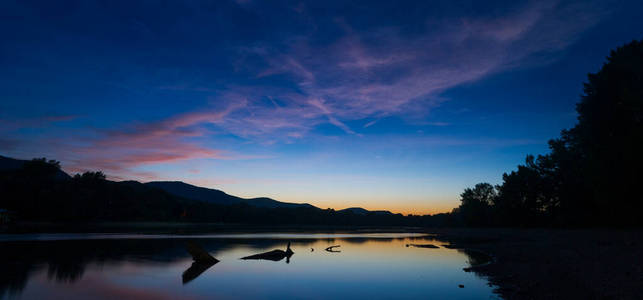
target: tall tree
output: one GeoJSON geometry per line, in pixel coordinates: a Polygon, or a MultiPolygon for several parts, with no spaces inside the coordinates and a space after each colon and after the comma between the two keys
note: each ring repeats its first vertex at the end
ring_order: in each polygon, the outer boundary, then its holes
{"type": "MultiPolygon", "coordinates": [[[[612,51],[599,72],[588,75],[588,81],[584,86],[584,94],[577,106],[578,122],[572,129],[563,131],[560,138],[552,141],[552,155],[556,157],[561,172],[565,172],[565,192],[563,196],[567,205],[566,214],[572,213],[573,209],[594,212],[585,216],[599,219],[612,224],[629,224],[640,223],[643,196],[639,191],[640,175],[643,165],[643,41],[634,41],[612,51]],[[574,180],[573,176],[578,176],[582,181],[574,180]],[[570,190],[578,191],[575,196],[570,190]]],[[[588,222],[596,222],[596,220],[584,220],[588,222]]]]}
{"type": "Polygon", "coordinates": [[[490,225],[490,217],[489,212],[490,206],[494,201],[495,197],[497,197],[497,193],[495,187],[488,183],[478,183],[473,189],[469,188],[465,189],[461,196],[461,204],[459,208],[459,211],[462,215],[465,224],[473,226],[483,226],[490,225]]]}
{"type": "Polygon", "coordinates": [[[643,166],[643,41],[634,41],[612,51],[601,69],[596,73],[588,75],[588,82],[584,84],[584,92],[577,106],[578,122],[573,128],[561,131],[561,137],[549,141],[550,153],[536,157],[528,155],[524,165],[519,165],[517,170],[503,175],[503,184],[498,187],[498,195],[493,198],[491,205],[487,206],[475,196],[477,188],[465,190],[462,196],[462,204],[458,211],[467,223],[477,225],[485,223],[480,217],[485,210],[487,217],[494,216],[496,224],[513,226],[558,225],[574,226],[603,225],[643,225],[643,195],[639,188],[643,166]]]}

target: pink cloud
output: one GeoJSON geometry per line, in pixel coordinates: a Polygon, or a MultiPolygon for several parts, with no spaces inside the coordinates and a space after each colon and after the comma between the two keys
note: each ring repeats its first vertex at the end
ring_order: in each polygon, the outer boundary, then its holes
{"type": "Polygon", "coordinates": [[[90,140],[87,144],[68,148],[71,153],[64,156],[70,157],[68,167],[70,171],[78,172],[88,170],[102,170],[121,178],[134,177],[155,178],[155,174],[135,171],[136,167],[147,165],[170,163],[186,160],[207,158],[214,159],[233,159],[241,157],[224,151],[202,146],[197,139],[205,137],[210,133],[203,125],[221,123],[225,116],[246,105],[242,102],[237,102],[220,111],[207,111],[187,113],[158,121],[134,125],[101,133],[98,137],[90,140]]]}
{"type": "MultiPolygon", "coordinates": [[[[291,75],[303,100],[286,101],[286,105],[295,105],[300,116],[290,116],[286,118],[292,125],[298,124],[302,127],[314,126],[321,121],[330,123],[349,133],[356,132],[347,125],[347,121],[391,115],[405,116],[419,112],[415,103],[421,103],[424,114],[446,100],[438,96],[445,90],[510,69],[549,62],[531,60],[534,53],[549,52],[552,60],[559,56],[555,55],[576,40],[582,32],[597,23],[600,18],[599,9],[591,5],[582,6],[554,1],[533,1],[494,18],[469,17],[427,21],[424,33],[413,35],[404,34],[399,28],[391,27],[371,28],[366,32],[358,32],[338,18],[337,24],[345,30],[345,34],[329,45],[323,46],[309,44],[306,37],[290,37],[283,43],[290,46],[287,50],[270,48],[266,45],[258,45],[249,50],[264,59],[269,67],[257,73],[259,78],[279,74],[291,75]]],[[[267,117],[254,120],[267,124],[275,121],[259,110],[275,111],[275,108],[255,107],[254,115],[267,117]]],[[[285,121],[280,117],[283,110],[274,116],[276,120],[285,121]]],[[[282,95],[270,94],[277,99],[282,95]]]]}

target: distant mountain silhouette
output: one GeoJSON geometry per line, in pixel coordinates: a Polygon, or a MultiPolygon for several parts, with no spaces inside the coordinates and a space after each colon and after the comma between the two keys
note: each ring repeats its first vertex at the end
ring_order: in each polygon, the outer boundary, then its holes
{"type": "Polygon", "coordinates": [[[384,210],[370,211],[363,208],[357,207],[350,207],[352,208],[348,208],[340,210],[337,212],[342,212],[351,213],[359,215],[375,214],[380,215],[392,215],[393,213],[389,211],[384,210]]]}
{"type": "MultiPolygon", "coordinates": [[[[112,182],[115,184],[132,188],[139,190],[144,186],[148,188],[161,190],[171,195],[182,198],[191,200],[220,205],[240,205],[244,204],[259,208],[309,208],[323,210],[308,203],[291,203],[278,201],[267,197],[262,197],[246,199],[228,194],[220,190],[196,186],[180,181],[157,181],[142,183],[136,181],[130,180],[128,181],[112,182]]],[[[7,171],[15,171],[21,169],[25,163],[31,161],[11,158],[0,155],[0,172],[7,171]]],[[[393,213],[386,211],[371,211],[358,207],[354,207],[336,211],[340,213],[349,213],[360,216],[373,215],[393,215],[393,213]]],[[[69,180],[73,178],[59,168],[55,174],[55,178],[61,180],[69,180]]]]}
{"type": "Polygon", "coordinates": [[[224,205],[232,205],[241,203],[241,198],[226,194],[225,192],[219,190],[206,188],[195,186],[179,181],[156,181],[144,183],[145,185],[163,190],[171,194],[185,198],[224,205]]]}
{"type": "MultiPolygon", "coordinates": [[[[30,160],[23,160],[11,158],[0,155],[0,171],[8,171],[17,170],[23,167],[24,164],[30,160]]],[[[71,176],[61,170],[57,170],[55,176],[56,179],[62,180],[71,179],[71,176]]]]}
{"type": "Polygon", "coordinates": [[[145,183],[145,185],[161,189],[171,194],[188,199],[223,205],[247,204],[252,206],[264,208],[296,208],[300,207],[315,208],[315,206],[305,203],[292,203],[282,202],[269,198],[265,197],[246,199],[230,195],[224,192],[219,190],[200,187],[177,181],[156,181],[145,183]]]}

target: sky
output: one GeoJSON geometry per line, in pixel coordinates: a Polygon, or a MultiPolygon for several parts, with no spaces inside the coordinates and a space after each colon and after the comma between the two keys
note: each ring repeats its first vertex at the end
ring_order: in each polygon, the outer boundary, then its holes
{"type": "Polygon", "coordinates": [[[24,159],[43,157],[59,160],[68,173],[102,170],[111,180],[178,180],[244,197],[269,197],[286,202],[309,203],[322,208],[360,207],[418,214],[446,212],[459,205],[459,193],[478,182],[501,183],[503,173],[513,170],[529,154],[547,154],[547,141],[576,123],[575,107],[587,74],[598,70],[611,49],[643,36],[643,1],[381,1],[10,1],[0,2],[0,155],[24,159]]]}

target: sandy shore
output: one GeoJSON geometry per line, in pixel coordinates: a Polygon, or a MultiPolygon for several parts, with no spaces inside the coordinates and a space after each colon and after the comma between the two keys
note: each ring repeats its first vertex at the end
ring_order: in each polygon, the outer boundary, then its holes
{"type": "Polygon", "coordinates": [[[497,287],[496,292],[506,299],[643,299],[643,230],[554,230],[532,229],[435,229],[428,232],[437,234],[442,239],[450,241],[455,247],[478,250],[491,255],[494,259],[493,263],[474,268],[472,271],[487,278],[497,287]]]}

